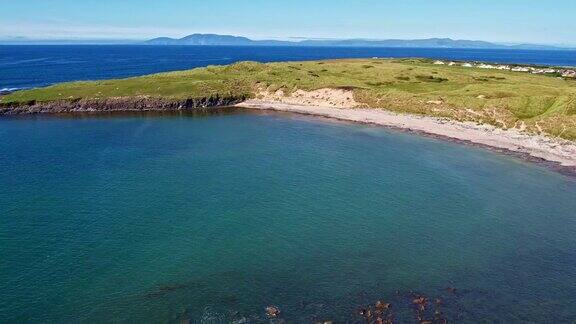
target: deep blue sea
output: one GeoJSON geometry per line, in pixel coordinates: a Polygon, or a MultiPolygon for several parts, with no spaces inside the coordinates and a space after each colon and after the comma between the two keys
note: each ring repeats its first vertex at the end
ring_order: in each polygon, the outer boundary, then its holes
{"type": "Polygon", "coordinates": [[[424,49],[378,48],[274,47],[216,47],[206,46],[202,47],[190,46],[133,46],[125,45],[103,46],[89,45],[85,46],[0,46],[0,89],[39,87],[66,81],[89,80],[127,77],[159,72],[187,69],[218,64],[228,64],[239,61],[249,60],[262,62],[296,60],[307,60],[341,58],[392,57],[398,58],[407,57],[420,57],[444,59],[485,61],[503,63],[517,63],[568,66],[576,66],[576,51],[490,50],[462,49],[424,49]]]}

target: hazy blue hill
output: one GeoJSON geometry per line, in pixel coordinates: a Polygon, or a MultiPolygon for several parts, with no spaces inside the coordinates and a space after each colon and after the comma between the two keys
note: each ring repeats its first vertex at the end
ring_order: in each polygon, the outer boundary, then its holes
{"type": "Polygon", "coordinates": [[[147,44],[156,45],[195,45],[199,46],[228,45],[234,46],[245,45],[253,45],[254,41],[244,37],[226,35],[204,34],[194,34],[179,39],[175,39],[166,37],[162,37],[153,39],[146,42],[147,44]]]}
{"type": "Polygon", "coordinates": [[[298,43],[293,42],[269,40],[262,40],[256,41],[245,37],[225,35],[207,34],[194,34],[178,39],[163,37],[157,38],[150,40],[144,43],[151,45],[185,45],[208,46],[253,46],[257,45],[264,46],[291,46],[298,45],[298,43]]]}
{"type": "Polygon", "coordinates": [[[312,39],[293,41],[267,40],[254,40],[240,36],[197,33],[181,38],[160,37],[145,41],[127,40],[108,40],[104,39],[94,40],[54,40],[36,40],[24,38],[18,38],[0,39],[0,45],[77,45],[98,44],[111,45],[115,44],[148,45],[155,45],[159,46],[172,45],[213,46],[279,46],[302,47],[355,47],[378,48],[430,48],[463,49],[508,49],[531,50],[572,50],[576,48],[549,45],[527,44],[500,44],[483,41],[465,40],[455,40],[448,38],[435,38],[410,40],[396,39],[377,40],[371,39],[324,39],[316,40],[312,39]]]}
{"type": "Polygon", "coordinates": [[[455,40],[448,38],[436,38],[412,40],[393,39],[385,40],[352,39],[338,40],[314,40],[292,41],[260,40],[252,40],[245,37],[225,35],[209,34],[194,34],[178,39],[164,37],[156,38],[145,42],[145,44],[152,45],[192,45],[201,46],[205,45],[212,46],[293,46],[344,47],[387,47],[418,48],[448,48],[501,49],[560,49],[553,46],[528,44],[514,45],[510,45],[498,44],[484,41],[462,40],[455,40]]]}
{"type": "Polygon", "coordinates": [[[167,37],[160,37],[148,41],[145,43],[156,45],[169,45],[176,44],[179,40],[167,37]]]}
{"type": "Polygon", "coordinates": [[[303,41],[299,43],[300,45],[317,46],[356,46],[379,47],[415,47],[438,48],[494,48],[507,47],[504,46],[482,41],[454,40],[447,38],[431,38],[433,39],[410,40],[368,40],[358,39],[346,40],[326,41],[322,40],[318,41],[311,40],[307,41],[303,41]]]}

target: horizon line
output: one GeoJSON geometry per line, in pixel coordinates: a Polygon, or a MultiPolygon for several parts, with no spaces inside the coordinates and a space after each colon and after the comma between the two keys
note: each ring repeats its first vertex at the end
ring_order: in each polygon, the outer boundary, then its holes
{"type": "Polygon", "coordinates": [[[94,37],[71,37],[67,38],[57,37],[35,38],[23,36],[0,36],[0,44],[7,43],[19,43],[23,45],[26,43],[54,43],[63,42],[75,43],[88,42],[96,44],[104,44],[108,43],[125,44],[143,42],[159,38],[168,38],[178,40],[194,35],[204,35],[227,36],[246,38],[253,41],[278,41],[294,43],[298,43],[308,41],[352,41],[350,40],[377,42],[380,41],[412,41],[437,39],[442,40],[463,41],[484,42],[491,43],[495,45],[514,46],[523,45],[546,46],[570,49],[576,48],[576,43],[572,44],[568,43],[540,43],[536,42],[494,41],[477,39],[457,38],[434,36],[422,38],[362,38],[364,37],[348,38],[314,37],[297,36],[279,37],[258,37],[252,38],[248,36],[233,34],[203,33],[194,33],[183,36],[163,36],[136,38],[116,38],[94,37]]]}

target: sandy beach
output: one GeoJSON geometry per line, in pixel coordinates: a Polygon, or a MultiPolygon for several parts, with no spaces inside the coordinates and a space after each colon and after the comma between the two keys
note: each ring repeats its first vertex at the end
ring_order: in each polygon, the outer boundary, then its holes
{"type": "MultiPolygon", "coordinates": [[[[423,133],[435,136],[448,138],[516,153],[534,160],[542,160],[552,162],[572,171],[576,171],[576,143],[570,141],[525,133],[517,129],[504,130],[490,125],[482,125],[466,122],[460,122],[437,118],[403,114],[399,114],[382,109],[368,108],[343,108],[348,104],[353,107],[355,103],[351,97],[344,95],[344,98],[350,98],[348,102],[342,102],[343,93],[337,94],[337,105],[329,105],[329,99],[315,94],[313,100],[304,99],[300,93],[297,97],[286,97],[279,93],[273,94],[261,94],[258,99],[251,99],[236,106],[244,108],[289,112],[337,119],[342,120],[390,127],[423,133]]],[[[329,95],[325,90],[322,94],[329,95]]]]}

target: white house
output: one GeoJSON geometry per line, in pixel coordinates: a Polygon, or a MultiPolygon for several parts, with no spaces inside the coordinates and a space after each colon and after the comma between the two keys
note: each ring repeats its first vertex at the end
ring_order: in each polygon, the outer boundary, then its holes
{"type": "Polygon", "coordinates": [[[536,69],[531,72],[534,74],[543,74],[556,73],[556,71],[557,70],[548,68],[549,69],[536,69]]]}
{"type": "Polygon", "coordinates": [[[477,66],[478,68],[487,69],[495,69],[496,67],[492,65],[488,64],[485,64],[483,63],[477,66]]]}
{"type": "Polygon", "coordinates": [[[515,67],[511,69],[511,71],[518,72],[529,72],[530,70],[529,68],[525,67],[515,67]]]}
{"type": "Polygon", "coordinates": [[[576,78],[576,70],[566,70],[562,72],[562,75],[563,77],[576,78]]]}

